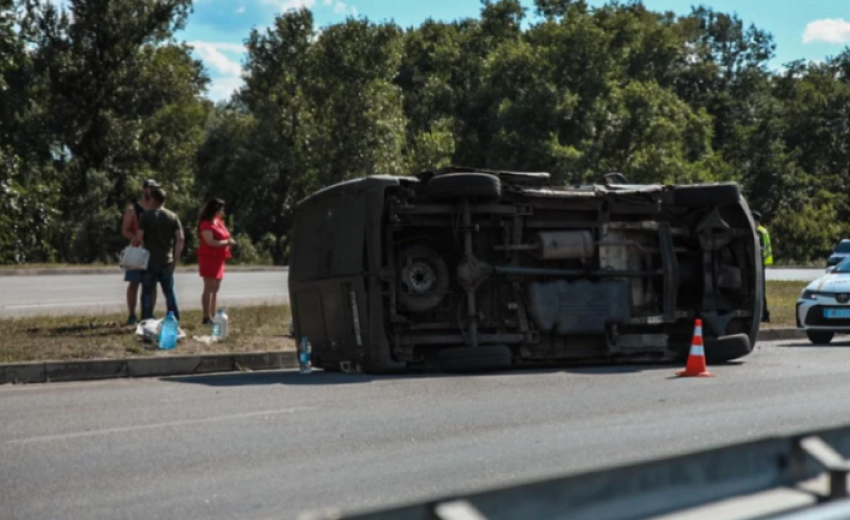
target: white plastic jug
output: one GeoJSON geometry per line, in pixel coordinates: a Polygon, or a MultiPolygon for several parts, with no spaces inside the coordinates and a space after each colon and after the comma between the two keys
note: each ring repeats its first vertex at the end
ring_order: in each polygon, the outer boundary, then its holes
{"type": "Polygon", "coordinates": [[[229,332],[229,319],[224,309],[222,307],[212,319],[212,335],[215,340],[220,341],[226,339],[229,332]]]}

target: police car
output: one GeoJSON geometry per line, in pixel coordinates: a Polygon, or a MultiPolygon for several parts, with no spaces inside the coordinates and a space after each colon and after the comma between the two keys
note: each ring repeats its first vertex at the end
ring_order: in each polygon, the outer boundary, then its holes
{"type": "Polygon", "coordinates": [[[805,331],[809,340],[814,344],[828,344],[837,333],[850,333],[850,258],[846,258],[834,267],[828,269],[825,275],[810,283],[802,292],[796,307],[797,327],[805,331]]]}

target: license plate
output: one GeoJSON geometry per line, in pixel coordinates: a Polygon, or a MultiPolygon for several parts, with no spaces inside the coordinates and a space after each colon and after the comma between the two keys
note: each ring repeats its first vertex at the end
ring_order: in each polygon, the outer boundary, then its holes
{"type": "Polygon", "coordinates": [[[824,317],[834,319],[843,319],[850,318],[850,308],[845,309],[824,309],[824,317]]]}

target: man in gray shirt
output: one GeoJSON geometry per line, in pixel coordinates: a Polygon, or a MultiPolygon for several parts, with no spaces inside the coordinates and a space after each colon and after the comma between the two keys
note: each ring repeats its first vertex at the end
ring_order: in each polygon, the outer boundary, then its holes
{"type": "Polygon", "coordinates": [[[166,192],[160,187],[150,188],[151,207],[140,216],[137,234],[137,243],[142,243],[150,253],[148,268],[142,279],[142,320],[153,318],[153,306],[152,295],[158,282],[165,296],[168,310],[174,313],[175,318],[180,319],[179,308],[174,288],[174,273],[176,265],[182,255],[185,239],[182,225],[178,216],[163,207],[166,199],[166,192]]]}

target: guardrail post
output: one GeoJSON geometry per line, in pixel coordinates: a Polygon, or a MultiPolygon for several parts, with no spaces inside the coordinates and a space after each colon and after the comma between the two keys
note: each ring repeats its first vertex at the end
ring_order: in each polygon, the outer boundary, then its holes
{"type": "Polygon", "coordinates": [[[848,472],[850,472],[850,464],[836,451],[818,436],[811,436],[805,438],[800,441],[800,447],[829,473],[829,478],[830,486],[828,499],[832,500],[848,498],[848,472]]]}

